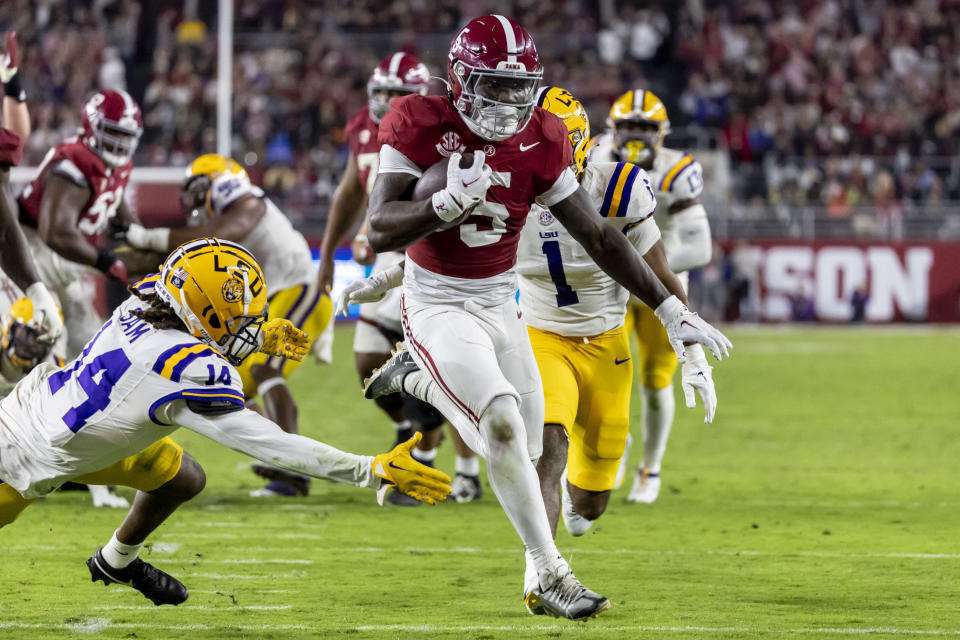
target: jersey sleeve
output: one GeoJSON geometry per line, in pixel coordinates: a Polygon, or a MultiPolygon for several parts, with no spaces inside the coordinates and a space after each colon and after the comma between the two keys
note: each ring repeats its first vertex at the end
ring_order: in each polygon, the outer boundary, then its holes
{"type": "Polygon", "coordinates": [[[627,238],[634,246],[640,255],[646,254],[661,238],[661,232],[653,217],[649,217],[629,223],[622,229],[627,238]]]}
{"type": "Polygon", "coordinates": [[[603,217],[642,220],[651,216],[656,208],[656,200],[652,184],[646,172],[638,166],[627,162],[619,162],[607,184],[599,211],[603,217]]]}
{"type": "Polygon", "coordinates": [[[263,195],[262,191],[251,183],[247,176],[240,174],[232,174],[228,173],[220,176],[213,181],[210,191],[210,205],[214,212],[221,213],[233,203],[246,196],[252,196],[259,197],[263,195]]]}
{"type": "Polygon", "coordinates": [[[569,197],[580,186],[570,168],[573,162],[573,153],[565,125],[557,116],[537,107],[542,135],[539,153],[534,165],[539,168],[533,174],[533,184],[538,202],[548,207],[569,197]]]}
{"type": "Polygon", "coordinates": [[[689,155],[685,155],[665,173],[659,186],[660,190],[666,195],[668,204],[695,199],[701,195],[703,188],[702,166],[689,155]]]}
{"type": "Polygon", "coordinates": [[[23,142],[19,135],[8,129],[0,126],[0,167],[4,167],[15,166],[19,164],[22,158],[23,146],[23,142]]]}
{"type": "Polygon", "coordinates": [[[51,167],[51,173],[65,178],[74,184],[79,187],[86,188],[90,186],[86,176],[83,171],[79,168],[75,162],[68,158],[61,158],[51,167]]]}
{"type": "Polygon", "coordinates": [[[361,111],[348,121],[344,131],[344,135],[351,153],[355,155],[359,154],[359,134],[365,115],[365,111],[361,111]]]}
{"type": "Polygon", "coordinates": [[[199,414],[209,415],[227,413],[245,408],[245,403],[241,379],[237,370],[209,345],[194,341],[173,345],[159,354],[151,371],[167,381],[164,386],[170,388],[173,382],[174,389],[156,400],[150,407],[150,417],[156,423],[163,424],[162,413],[158,413],[164,406],[176,400],[183,400],[189,409],[199,414]]]}

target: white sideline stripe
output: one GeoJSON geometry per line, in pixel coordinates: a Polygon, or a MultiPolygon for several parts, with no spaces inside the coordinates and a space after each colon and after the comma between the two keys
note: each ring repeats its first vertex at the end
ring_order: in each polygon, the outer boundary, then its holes
{"type": "Polygon", "coordinates": [[[152,605],[146,605],[130,606],[126,605],[108,606],[96,606],[91,608],[95,610],[101,611],[124,610],[122,611],[136,610],[163,611],[198,610],[235,610],[239,609],[254,610],[288,610],[292,608],[292,605],[264,605],[244,606],[242,605],[228,606],[186,605],[175,608],[159,609],[152,605]]]}
{"type": "Polygon", "coordinates": [[[463,626],[445,625],[366,625],[355,627],[355,631],[410,631],[451,633],[475,631],[500,631],[524,633],[525,634],[575,630],[582,633],[593,631],[601,632],[638,633],[644,632],[703,633],[745,633],[782,635],[795,634],[799,635],[818,634],[847,635],[863,635],[874,634],[952,636],[960,635],[960,630],[912,630],[880,627],[872,628],[806,628],[784,629],[740,627],[674,626],[602,626],[598,624],[594,626],[572,627],[567,624],[546,626],[523,625],[467,625],[463,626]]]}
{"type": "MultiPolygon", "coordinates": [[[[197,594],[220,595],[226,596],[229,595],[225,590],[206,590],[190,589],[190,594],[197,594]]],[[[279,594],[294,593],[294,590],[278,589],[255,589],[256,592],[260,594],[279,594]]],[[[125,588],[117,589],[118,592],[128,590],[125,588]]]]}
{"type": "MultiPolygon", "coordinates": [[[[190,573],[184,574],[186,577],[218,579],[227,579],[231,580],[240,579],[262,579],[262,576],[250,575],[209,574],[205,573],[190,573]]],[[[285,574],[271,574],[269,579],[279,579],[288,578],[292,579],[297,578],[302,578],[303,574],[290,573],[285,574]]]]}
{"type": "MultiPolygon", "coordinates": [[[[599,623],[592,626],[572,626],[568,624],[546,625],[388,625],[364,625],[351,628],[356,632],[367,631],[381,632],[392,631],[459,633],[474,631],[502,631],[529,634],[552,633],[575,630],[580,634],[588,634],[595,631],[601,633],[641,633],[646,632],[679,633],[746,633],[768,635],[869,635],[876,634],[918,636],[960,636],[960,630],[948,629],[917,630],[881,627],[859,628],[773,628],[639,625],[631,626],[603,626],[599,623]]],[[[249,631],[319,631],[316,627],[305,625],[233,625],[126,623],[114,623],[107,619],[95,618],[79,623],[36,623],[6,622],[0,623],[0,629],[28,629],[67,630],[84,633],[98,633],[107,629],[144,629],[182,631],[236,630],[249,631]]]]}
{"type": "MultiPolygon", "coordinates": [[[[568,554],[601,555],[691,555],[803,557],[834,558],[916,559],[921,560],[931,559],[960,560],[960,553],[896,552],[878,552],[854,553],[819,551],[784,551],[780,552],[749,550],[723,550],[619,549],[568,548],[561,546],[561,552],[568,554]]],[[[365,546],[367,547],[289,547],[275,548],[263,547],[246,549],[251,552],[301,552],[312,551],[324,553],[454,553],[477,554],[506,554],[511,555],[520,553],[519,549],[509,548],[444,547],[418,547],[412,546],[394,547],[365,546]]],[[[242,560],[203,560],[208,563],[239,564],[256,564],[273,563],[296,564],[313,564],[308,560],[258,559],[242,560]]]]}

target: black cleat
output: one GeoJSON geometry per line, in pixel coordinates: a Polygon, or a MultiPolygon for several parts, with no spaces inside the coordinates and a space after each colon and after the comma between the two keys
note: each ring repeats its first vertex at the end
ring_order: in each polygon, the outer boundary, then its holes
{"type": "Polygon", "coordinates": [[[395,506],[402,507],[415,507],[420,506],[421,502],[414,498],[395,489],[393,489],[388,495],[386,499],[387,502],[395,506]]]}
{"type": "Polygon", "coordinates": [[[115,583],[130,587],[140,592],[156,605],[170,604],[177,605],[187,600],[189,594],[187,588],[177,579],[138,558],[125,568],[119,569],[110,566],[104,559],[100,549],[86,561],[93,582],[100,580],[106,585],[115,583]]]}
{"type": "Polygon", "coordinates": [[[403,391],[402,384],[406,375],[419,370],[419,368],[408,351],[404,342],[398,342],[395,350],[388,361],[373,372],[370,377],[364,380],[363,387],[364,396],[369,399],[380,397],[388,394],[403,391]]]}
{"type": "Polygon", "coordinates": [[[272,481],[265,489],[258,490],[250,494],[256,497],[275,496],[294,497],[301,496],[305,497],[309,495],[311,480],[310,476],[305,476],[287,471],[260,461],[256,461],[251,464],[251,470],[259,477],[272,481]]]}

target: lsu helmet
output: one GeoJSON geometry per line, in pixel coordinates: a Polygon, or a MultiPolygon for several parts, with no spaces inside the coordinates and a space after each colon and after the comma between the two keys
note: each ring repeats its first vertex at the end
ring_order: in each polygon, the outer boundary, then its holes
{"type": "Polygon", "coordinates": [[[523,130],[532,116],[543,71],[533,40],[529,33],[515,21],[501,15],[487,15],[473,19],[458,32],[451,44],[448,55],[448,83],[451,99],[472,132],[486,140],[499,141],[509,138],[523,130]]]}
{"type": "Polygon", "coordinates": [[[0,352],[0,372],[7,381],[16,381],[49,357],[53,345],[39,341],[41,330],[33,321],[33,304],[29,298],[22,297],[15,301],[3,319],[2,336],[2,352],[0,352]]]}
{"type": "Polygon", "coordinates": [[[392,92],[408,94],[412,93],[427,94],[430,75],[427,67],[414,55],[403,52],[395,52],[381,61],[374,70],[367,84],[368,104],[371,118],[378,124],[389,110],[389,104],[392,92]]]}
{"type": "Polygon", "coordinates": [[[201,238],[182,245],[171,253],[161,267],[160,279],[155,289],[159,298],[170,306],[187,327],[192,335],[213,347],[236,367],[248,356],[260,349],[262,342],[261,326],[267,318],[268,309],[266,285],[261,268],[252,254],[239,244],[214,238],[201,238]]]}
{"type": "Polygon", "coordinates": [[[131,161],[143,131],[143,122],[140,108],[130,95],[124,90],[104,90],[96,93],[85,104],[81,118],[81,139],[84,144],[102,158],[107,165],[117,167],[124,165],[131,161]]]}
{"type": "Polygon", "coordinates": [[[613,149],[620,156],[620,160],[640,164],[647,163],[654,158],[665,136],[669,133],[670,125],[666,110],[661,100],[651,92],[640,89],[636,89],[625,93],[615,100],[610,110],[607,125],[613,135],[613,149]]]}
{"type": "Polygon", "coordinates": [[[558,116],[566,125],[573,150],[573,164],[571,168],[579,178],[585,167],[590,139],[590,127],[588,114],[582,103],[566,90],[559,87],[551,86],[541,88],[537,104],[542,108],[558,116]]]}
{"type": "Polygon", "coordinates": [[[220,176],[229,173],[247,177],[246,171],[238,163],[231,159],[217,154],[204,154],[195,159],[187,168],[184,180],[181,186],[181,207],[188,215],[188,220],[201,219],[213,213],[212,209],[209,205],[210,192],[213,181],[220,176]]]}

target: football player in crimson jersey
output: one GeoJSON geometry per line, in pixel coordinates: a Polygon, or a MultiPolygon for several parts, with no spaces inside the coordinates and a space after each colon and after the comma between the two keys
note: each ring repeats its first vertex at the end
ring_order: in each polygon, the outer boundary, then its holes
{"type": "Polygon", "coordinates": [[[59,296],[68,329],[67,356],[75,355],[99,327],[101,320],[94,306],[94,296],[86,276],[96,270],[118,280],[126,281],[128,277],[127,261],[139,262],[145,255],[132,250],[124,260],[102,247],[104,233],[110,222],[124,226],[134,218],[122,201],[132,168],[132,157],[142,131],[142,121],[139,106],[125,91],[97,91],[83,107],[81,135],[56,145],[44,158],[37,176],[24,190],[19,198],[20,218],[42,280],[59,296]]]}
{"type": "Polygon", "coordinates": [[[408,96],[394,101],[378,132],[381,146],[379,173],[370,198],[369,240],[376,251],[407,249],[401,306],[408,353],[392,358],[366,385],[368,396],[402,389],[442,410],[474,451],[486,457],[489,482],[520,536],[537,575],[534,585],[525,585],[524,599],[530,611],[575,619],[596,615],[610,606],[608,599],[582,586],[554,545],[533,460],[541,454],[544,411],[541,381],[528,336],[515,301],[517,242],[531,206],[537,202],[548,208],[602,269],[656,310],[682,359],[685,341],[706,343],[719,357],[728,353],[729,341],[670,294],[620,231],[602,222],[589,195],[579,185],[570,167],[573,159],[565,125],[555,116],[535,106],[542,70],[532,38],[517,22],[497,14],[472,19],[455,37],[448,56],[449,96],[408,96]],[[423,202],[403,199],[425,170],[448,156],[447,185],[423,202]],[[460,168],[461,153],[473,152],[472,167],[460,168]]]}
{"type": "MultiPolygon", "coordinates": [[[[331,291],[334,271],[334,252],[365,214],[367,198],[376,178],[379,156],[378,125],[389,110],[391,99],[410,94],[427,95],[430,76],[428,68],[413,54],[396,52],[382,59],[371,75],[367,84],[368,104],[347,123],[345,134],[350,150],[345,173],[334,195],[320,250],[321,257],[320,284],[327,291],[331,291]]],[[[355,366],[361,379],[365,379],[388,359],[394,345],[402,339],[399,289],[378,302],[362,305],[354,339],[355,366]]],[[[397,443],[407,440],[416,426],[425,433],[414,454],[423,462],[432,463],[441,434],[443,418],[439,413],[415,398],[396,393],[376,400],[377,404],[394,422],[397,443]]],[[[366,238],[366,220],[352,242],[353,258],[362,265],[373,265],[373,273],[380,273],[402,261],[404,253],[396,251],[374,253],[366,238]]],[[[398,492],[392,492],[388,499],[393,504],[412,506],[420,504],[398,492]]]]}

